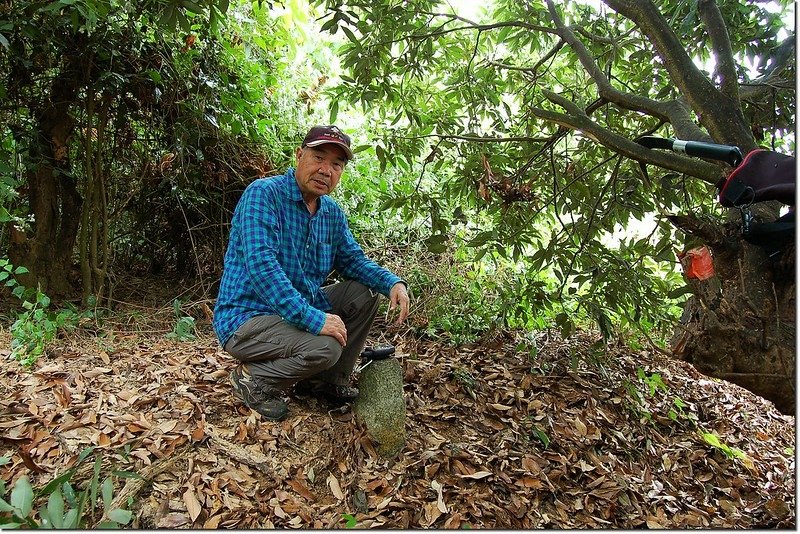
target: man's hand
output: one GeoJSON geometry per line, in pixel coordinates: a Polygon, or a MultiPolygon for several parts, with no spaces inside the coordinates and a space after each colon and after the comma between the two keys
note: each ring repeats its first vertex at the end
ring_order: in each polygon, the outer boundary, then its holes
{"type": "Polygon", "coordinates": [[[322,335],[327,335],[336,339],[343,347],[346,346],[347,338],[347,333],[345,325],[341,318],[338,315],[326,313],[326,320],[319,334],[322,335]]]}
{"type": "Polygon", "coordinates": [[[398,282],[391,288],[389,297],[390,299],[389,311],[393,310],[399,306],[400,312],[398,317],[395,322],[395,324],[400,324],[409,316],[409,306],[410,302],[405,283],[398,282]]]}

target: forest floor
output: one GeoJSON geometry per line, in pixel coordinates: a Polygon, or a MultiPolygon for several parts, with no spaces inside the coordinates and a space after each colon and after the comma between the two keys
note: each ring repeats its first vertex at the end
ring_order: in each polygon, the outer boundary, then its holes
{"type": "MultiPolygon", "coordinates": [[[[186,342],[167,339],[163,330],[146,326],[154,315],[141,308],[95,332],[85,328],[64,337],[29,371],[7,361],[0,376],[0,455],[11,459],[0,471],[8,489],[25,473],[38,488],[78,463],[80,453],[93,445],[101,456],[101,479],[113,471],[134,472],[142,478],[115,478],[114,503],[135,512],[130,526],[141,528],[418,528],[796,528],[795,418],[780,415],[770,403],[737,386],[700,375],[692,367],[652,351],[599,345],[592,333],[580,333],[565,341],[546,331],[533,337],[537,351],[522,350],[512,334],[456,347],[391,335],[405,374],[407,445],[395,459],[381,459],[349,409],[335,409],[312,399],[291,399],[289,417],[280,423],[267,422],[234,400],[227,377],[235,363],[220,350],[207,324],[199,324],[197,340],[186,342]]],[[[92,457],[77,466],[72,483],[81,488],[92,475],[92,457]]],[[[0,355],[9,356],[10,337],[6,325],[0,332],[0,355]]]]}

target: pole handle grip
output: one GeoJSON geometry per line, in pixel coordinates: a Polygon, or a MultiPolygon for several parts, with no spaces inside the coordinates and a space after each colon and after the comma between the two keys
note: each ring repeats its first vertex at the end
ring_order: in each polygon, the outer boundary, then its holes
{"type": "Polygon", "coordinates": [[[738,166],[742,162],[743,156],[740,149],[735,146],[667,138],[663,138],[652,136],[643,136],[635,141],[644,147],[652,149],[654,148],[665,149],[678,153],[683,153],[690,156],[717,160],[725,162],[734,167],[738,166]]]}

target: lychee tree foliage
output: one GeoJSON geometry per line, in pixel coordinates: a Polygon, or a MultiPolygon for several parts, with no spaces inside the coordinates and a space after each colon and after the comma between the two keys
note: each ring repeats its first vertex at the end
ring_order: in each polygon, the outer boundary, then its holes
{"type": "Polygon", "coordinates": [[[305,107],[297,89],[308,85],[309,72],[288,69],[303,37],[290,19],[296,10],[279,17],[270,15],[271,1],[231,3],[227,0],[152,0],[141,2],[110,0],[0,1],[0,225],[0,255],[29,270],[19,281],[58,297],[80,293],[84,301],[112,299],[113,281],[124,278],[123,272],[171,270],[179,274],[204,277],[204,288],[209,290],[227,238],[226,223],[247,178],[265,174],[290,151],[277,141],[298,136],[305,107]]]}
{"type": "MultiPolygon", "coordinates": [[[[738,145],[744,153],[759,146],[786,152],[794,151],[795,106],[793,17],[783,15],[792,3],[786,0],[772,2],[607,0],[603,3],[496,0],[472,18],[454,13],[446,1],[414,0],[403,2],[328,0],[321,3],[323,28],[347,38],[339,52],[345,72],[330,96],[333,102],[349,101],[370,111],[376,128],[375,151],[382,164],[415,172],[416,188],[386,205],[430,212],[431,234],[427,242],[434,249],[460,237],[481,258],[504,256],[520,262],[528,273],[551,269],[559,282],[554,288],[534,283],[508,291],[508,308],[540,311],[557,305],[571,311],[556,318],[567,332],[577,311],[593,316],[606,334],[617,324],[653,325],[670,318],[670,297],[690,296],[682,323],[676,331],[680,354],[704,372],[731,380],[775,401],[785,412],[794,410],[794,250],[788,251],[778,267],[758,248],[741,241],[738,214],[717,207],[714,184],[729,170],[717,163],[644,148],[634,142],[642,134],[738,145]],[[713,251],[717,275],[711,281],[670,286],[663,273],[677,272],[676,253],[704,242],[713,251]],[[607,236],[645,220],[654,214],[653,230],[616,242],[607,236]],[[640,162],[648,165],[648,177],[641,172],[640,162]]],[[[768,219],[777,215],[778,206],[759,206],[758,217],[768,219]]]]}

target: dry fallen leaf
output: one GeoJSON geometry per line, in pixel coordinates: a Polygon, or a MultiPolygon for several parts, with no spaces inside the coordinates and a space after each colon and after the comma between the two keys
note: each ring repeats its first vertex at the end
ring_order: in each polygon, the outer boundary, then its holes
{"type": "Polygon", "coordinates": [[[587,434],[587,426],[581,420],[576,418],[574,421],[575,425],[577,431],[580,436],[586,436],[587,434]]]}
{"type": "Polygon", "coordinates": [[[384,499],[376,506],[376,510],[380,511],[387,507],[391,502],[392,502],[393,498],[391,495],[384,499]]]}
{"type": "Polygon", "coordinates": [[[191,437],[193,442],[202,441],[206,434],[203,425],[199,424],[191,433],[191,437]]]}
{"type": "Polygon", "coordinates": [[[295,479],[291,479],[286,481],[295,491],[310,502],[316,501],[316,496],[311,492],[307,486],[300,481],[295,479]]]}
{"type": "Polygon", "coordinates": [[[190,521],[186,514],[182,513],[174,512],[167,514],[156,522],[156,526],[159,528],[170,529],[174,529],[185,525],[190,521]]]}
{"type": "Polygon", "coordinates": [[[335,476],[331,473],[327,479],[327,482],[334,496],[341,501],[344,500],[345,496],[342,490],[338,480],[335,476]]]}
{"type": "Polygon", "coordinates": [[[183,493],[183,501],[187,508],[188,513],[192,523],[195,521],[202,511],[202,507],[197,498],[193,490],[190,488],[183,493]]]}
{"type": "Polygon", "coordinates": [[[111,444],[111,440],[109,436],[105,433],[101,432],[99,436],[98,443],[96,444],[100,447],[106,447],[110,445],[111,444]]]}
{"type": "Polygon", "coordinates": [[[158,427],[165,434],[170,432],[176,428],[178,421],[173,420],[171,421],[165,421],[159,424],[158,427]]]}
{"type": "Polygon", "coordinates": [[[448,529],[455,529],[461,527],[461,522],[462,516],[460,513],[456,512],[449,517],[444,523],[443,528],[448,529]]]}
{"type": "MultiPolygon", "coordinates": [[[[415,416],[407,420],[408,449],[391,463],[381,459],[349,412],[326,412],[314,400],[294,402],[284,423],[271,423],[232,400],[227,374],[237,365],[212,338],[181,344],[120,333],[125,346],[108,349],[114,369],[88,377],[102,361],[93,339],[50,359],[34,373],[21,373],[10,367],[0,374],[0,426],[11,461],[4,466],[6,484],[26,473],[37,488],[76,463],[81,451],[92,445],[127,446],[131,449],[118,469],[139,473],[156,470],[151,484],[133,500],[137,527],[254,529],[281,528],[329,529],[343,526],[342,513],[358,514],[358,528],[495,528],[519,530],[554,528],[597,530],[657,527],[683,529],[795,528],[794,422],[740,388],[697,378],[688,364],[618,345],[604,348],[611,354],[600,369],[587,358],[577,358],[575,370],[563,357],[566,349],[582,356],[596,340],[579,333],[565,342],[549,332],[536,333],[537,357],[515,350],[516,341],[502,337],[451,348],[431,340],[408,341],[414,355],[402,360],[406,375],[415,377],[404,391],[415,416]],[[747,459],[729,458],[703,441],[683,423],[665,417],[679,397],[685,413],[695,415],[727,445],[747,452],[747,459]],[[637,368],[670,377],[668,393],[652,397],[637,376],[637,368]],[[619,384],[639,385],[653,419],[646,420],[631,410],[632,394],[619,384]],[[167,471],[157,471],[167,461],[177,457],[180,461],[167,471]]],[[[91,468],[93,457],[88,457],[79,471],[91,468]]]]}
{"type": "Polygon", "coordinates": [[[471,474],[457,475],[461,478],[465,478],[477,480],[483,479],[493,475],[493,473],[488,471],[479,471],[471,474]]]}
{"type": "Polygon", "coordinates": [[[209,518],[205,521],[203,525],[203,529],[217,529],[222,518],[222,514],[218,514],[209,518]]]}
{"type": "Polygon", "coordinates": [[[431,480],[431,485],[432,489],[437,492],[437,501],[436,505],[438,510],[442,513],[447,513],[448,509],[444,501],[443,496],[443,488],[439,482],[435,480],[431,480]]]}

